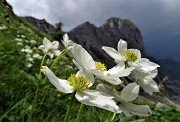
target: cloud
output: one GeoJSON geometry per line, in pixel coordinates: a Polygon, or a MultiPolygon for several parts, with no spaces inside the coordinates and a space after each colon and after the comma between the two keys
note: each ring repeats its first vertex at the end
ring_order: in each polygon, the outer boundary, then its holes
{"type": "Polygon", "coordinates": [[[86,21],[90,21],[98,26],[102,24],[105,20],[113,16],[116,16],[122,18],[127,18],[133,21],[140,29],[145,35],[151,33],[163,31],[167,30],[171,32],[174,32],[178,30],[178,26],[175,24],[180,22],[180,1],[178,0],[121,0],[37,0],[39,1],[33,0],[8,0],[13,6],[15,13],[22,16],[28,15],[33,16],[37,18],[45,18],[49,22],[54,24],[60,21],[64,23],[64,30],[69,30],[81,23],[86,21]]]}
{"type": "Polygon", "coordinates": [[[29,1],[23,0],[6,0],[13,6],[13,10],[17,15],[22,16],[33,16],[40,19],[45,18],[46,18],[49,16],[46,14],[48,10],[48,5],[46,1],[44,0],[38,0],[38,2],[35,0],[27,0],[29,1]]]}
{"type": "Polygon", "coordinates": [[[178,54],[174,52],[179,52],[178,44],[180,35],[180,0],[6,0],[13,6],[15,14],[22,16],[33,16],[40,19],[46,18],[45,19],[52,24],[59,22],[63,22],[64,24],[63,30],[67,31],[86,21],[91,21],[89,22],[96,24],[94,25],[100,26],[107,19],[114,16],[114,17],[127,18],[129,19],[140,29],[144,39],[145,48],[149,54],[153,55],[152,56],[175,59],[178,57],[178,54]]]}

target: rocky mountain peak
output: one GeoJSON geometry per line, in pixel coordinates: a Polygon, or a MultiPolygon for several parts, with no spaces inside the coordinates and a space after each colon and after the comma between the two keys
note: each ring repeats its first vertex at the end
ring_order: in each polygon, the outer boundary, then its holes
{"type": "MultiPolygon", "coordinates": [[[[79,33],[77,32],[81,32],[83,34],[82,32],[85,32],[85,33],[96,30],[96,26],[95,25],[90,23],[91,22],[86,21],[88,22],[85,22],[72,29],[71,31],[79,33]],[[83,31],[82,30],[83,28],[83,31]]],[[[82,36],[83,36],[83,35],[82,34],[82,36]]]]}
{"type": "Polygon", "coordinates": [[[23,17],[26,21],[32,24],[36,27],[41,31],[46,33],[50,33],[56,28],[54,26],[48,23],[45,19],[40,19],[42,20],[38,19],[34,18],[35,17],[25,16],[27,17],[23,17]]]}
{"type": "Polygon", "coordinates": [[[86,22],[74,28],[68,32],[70,39],[77,43],[82,45],[92,56],[95,60],[100,61],[106,64],[106,65],[110,67],[114,65],[113,60],[101,49],[103,45],[104,46],[109,46],[115,48],[117,48],[117,45],[120,39],[126,40],[128,44],[128,48],[132,48],[139,49],[143,55],[144,57],[145,53],[144,46],[142,36],[139,30],[131,21],[127,19],[123,19],[115,17],[113,17],[108,19],[107,18],[106,22],[99,27],[97,27],[89,22],[86,22]]]}
{"type": "Polygon", "coordinates": [[[108,19],[107,18],[105,25],[107,25],[112,28],[120,28],[122,25],[122,19],[117,17],[113,17],[108,19]]]}

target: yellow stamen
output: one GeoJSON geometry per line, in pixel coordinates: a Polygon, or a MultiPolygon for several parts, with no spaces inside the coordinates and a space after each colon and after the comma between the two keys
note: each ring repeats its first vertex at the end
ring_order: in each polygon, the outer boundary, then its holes
{"type": "Polygon", "coordinates": [[[130,50],[126,50],[123,54],[123,55],[127,60],[128,61],[133,61],[133,62],[137,60],[137,55],[133,52],[130,50]]]}
{"type": "Polygon", "coordinates": [[[103,64],[100,62],[95,61],[96,69],[102,71],[107,71],[107,66],[106,68],[105,64],[103,64]]]}
{"type": "Polygon", "coordinates": [[[84,91],[84,90],[88,89],[89,84],[90,84],[88,80],[82,76],[76,77],[75,74],[71,74],[71,75],[68,79],[68,81],[72,87],[76,90],[80,90],[84,91]]]}
{"type": "Polygon", "coordinates": [[[61,97],[62,94],[59,92],[57,93],[57,97],[61,97]]]}

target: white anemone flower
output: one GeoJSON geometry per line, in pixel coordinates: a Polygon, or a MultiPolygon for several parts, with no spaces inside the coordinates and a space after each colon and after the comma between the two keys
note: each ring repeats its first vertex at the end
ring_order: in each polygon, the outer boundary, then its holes
{"type": "Polygon", "coordinates": [[[70,49],[71,49],[74,43],[72,40],[70,40],[67,34],[64,34],[63,36],[63,40],[61,40],[65,48],[70,49]]]}
{"type": "Polygon", "coordinates": [[[20,38],[15,38],[15,41],[20,42],[22,42],[22,39],[20,38]]]}
{"type": "Polygon", "coordinates": [[[26,66],[27,67],[29,68],[33,66],[31,63],[27,63],[26,66]]]}
{"type": "Polygon", "coordinates": [[[32,57],[28,57],[27,60],[27,61],[32,62],[34,62],[34,59],[32,57]]]}
{"type": "Polygon", "coordinates": [[[22,46],[24,44],[20,42],[17,42],[17,46],[18,45],[22,46]]]}
{"type": "Polygon", "coordinates": [[[97,89],[107,94],[114,96],[117,101],[119,102],[119,106],[122,112],[127,116],[131,116],[131,114],[137,115],[140,116],[149,116],[151,113],[150,107],[146,105],[136,105],[132,103],[131,102],[137,98],[139,94],[139,85],[138,85],[135,83],[131,83],[129,84],[123,88],[124,89],[120,92],[120,96],[117,90],[116,92],[116,90],[111,88],[108,86],[102,85],[104,84],[99,84],[97,87],[97,89]]]}
{"type": "Polygon", "coordinates": [[[135,61],[141,58],[141,54],[139,50],[135,49],[127,49],[127,42],[121,39],[120,40],[118,43],[117,50],[111,47],[103,46],[102,49],[114,59],[116,59],[114,60],[118,62],[125,61],[135,61]]]}
{"type": "Polygon", "coordinates": [[[132,71],[132,75],[131,73],[130,78],[132,78],[132,80],[134,80],[141,86],[144,91],[151,95],[154,93],[152,92],[159,92],[159,89],[157,84],[153,79],[157,74],[157,69],[155,69],[151,71],[146,73],[141,70],[136,70],[132,71]]]}
{"type": "Polygon", "coordinates": [[[59,43],[60,42],[56,41],[51,42],[46,38],[44,38],[43,41],[43,45],[39,46],[40,47],[37,47],[45,53],[49,52],[48,53],[48,55],[52,58],[55,56],[53,55],[57,56],[61,53],[59,49],[58,51],[59,43]]]}
{"type": "Polygon", "coordinates": [[[24,48],[19,51],[30,54],[33,52],[30,48],[25,48],[24,50],[24,48]]]}
{"type": "Polygon", "coordinates": [[[157,75],[157,67],[159,67],[159,65],[150,61],[149,60],[145,58],[141,58],[141,54],[139,50],[135,49],[127,49],[127,45],[126,41],[120,40],[118,44],[118,51],[117,51],[113,48],[104,46],[103,49],[104,50],[113,58],[114,58],[117,63],[121,62],[125,62],[131,67],[135,67],[135,70],[133,70],[130,77],[138,83],[144,90],[146,92],[151,95],[154,93],[152,92],[159,92],[159,89],[156,82],[152,79],[157,75]]]}
{"type": "Polygon", "coordinates": [[[76,75],[72,75],[67,79],[69,80],[60,79],[54,75],[54,74],[48,67],[44,66],[42,68],[42,71],[47,77],[50,81],[60,92],[65,93],[71,93],[76,92],[75,96],[77,100],[83,104],[97,107],[102,108],[109,111],[118,113],[121,112],[113,99],[114,99],[114,97],[110,95],[108,95],[100,91],[96,90],[91,90],[88,88],[92,86],[94,82],[94,78],[90,75],[84,70],[80,70],[76,75]]]}
{"type": "Polygon", "coordinates": [[[8,28],[4,25],[0,25],[0,30],[3,30],[8,28]]]}
{"type": "Polygon", "coordinates": [[[23,35],[21,35],[21,38],[25,38],[25,36],[23,35]]]}
{"type": "Polygon", "coordinates": [[[36,59],[42,59],[42,56],[38,54],[33,54],[33,56],[32,57],[36,59]]]}
{"type": "Polygon", "coordinates": [[[105,65],[99,62],[94,61],[91,55],[80,45],[74,43],[73,45],[72,52],[74,59],[74,61],[73,61],[77,67],[81,70],[82,69],[86,70],[93,74],[99,78],[104,80],[110,83],[115,85],[119,85],[121,82],[120,78],[118,77],[124,77],[129,75],[134,68],[133,67],[125,69],[125,66],[122,62],[120,65],[120,63],[116,66],[108,70],[107,69],[105,65]]]}
{"type": "Polygon", "coordinates": [[[135,61],[137,62],[131,62],[127,63],[131,66],[132,66],[136,68],[136,70],[140,70],[146,73],[148,73],[158,68],[159,67],[161,67],[159,65],[153,62],[149,61],[149,59],[144,58],[140,58],[142,59],[135,61]]]}
{"type": "Polygon", "coordinates": [[[25,35],[21,35],[21,38],[26,38],[26,36],[25,35]]]}
{"type": "Polygon", "coordinates": [[[145,58],[141,58],[141,54],[139,50],[135,49],[127,49],[127,42],[121,39],[120,40],[118,43],[117,50],[115,50],[115,49],[111,47],[103,46],[102,49],[114,59],[117,63],[122,62],[127,62],[127,64],[131,67],[133,67],[144,70],[144,72],[148,72],[153,70],[158,67],[160,66],[158,65],[157,64],[152,62],[145,58]]]}
{"type": "Polygon", "coordinates": [[[36,41],[34,40],[30,40],[30,43],[34,45],[35,43],[36,45],[36,41]]]}

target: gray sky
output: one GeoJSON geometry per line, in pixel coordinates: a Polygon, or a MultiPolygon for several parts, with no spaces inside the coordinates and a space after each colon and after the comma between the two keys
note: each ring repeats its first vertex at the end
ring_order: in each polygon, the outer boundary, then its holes
{"type": "Polygon", "coordinates": [[[6,0],[13,6],[15,14],[22,16],[33,16],[40,19],[45,18],[49,22],[53,24],[62,21],[64,25],[63,29],[67,31],[80,24],[83,22],[88,21],[98,26],[105,22],[105,20],[109,18],[115,16],[113,17],[127,18],[134,22],[140,29],[143,34],[148,34],[157,32],[162,31],[169,34],[171,33],[176,34],[180,34],[177,30],[180,28],[180,0],[6,0]]]}

